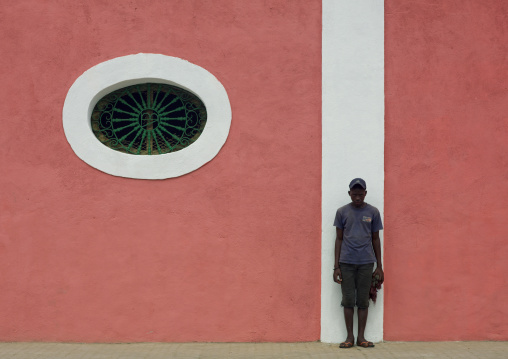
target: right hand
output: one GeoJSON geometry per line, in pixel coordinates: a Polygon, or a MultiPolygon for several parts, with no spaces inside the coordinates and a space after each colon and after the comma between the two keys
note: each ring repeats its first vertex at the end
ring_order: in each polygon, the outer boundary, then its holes
{"type": "Polygon", "coordinates": [[[333,278],[336,283],[341,284],[342,280],[342,276],[340,268],[338,268],[334,270],[333,278]]]}

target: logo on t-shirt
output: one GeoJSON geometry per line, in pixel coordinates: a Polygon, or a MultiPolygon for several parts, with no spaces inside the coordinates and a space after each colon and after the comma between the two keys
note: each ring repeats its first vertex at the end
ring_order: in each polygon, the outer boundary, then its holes
{"type": "Polygon", "coordinates": [[[362,221],[366,222],[370,222],[368,223],[372,222],[372,218],[371,217],[363,216],[363,217],[362,221]]]}

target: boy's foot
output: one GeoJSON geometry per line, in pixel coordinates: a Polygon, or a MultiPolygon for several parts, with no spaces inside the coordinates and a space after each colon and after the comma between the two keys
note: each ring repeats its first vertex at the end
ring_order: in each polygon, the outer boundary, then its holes
{"type": "Polygon", "coordinates": [[[357,346],[365,348],[373,347],[375,346],[372,342],[368,341],[358,341],[357,344],[357,346]]]}
{"type": "Polygon", "coordinates": [[[349,348],[353,347],[354,343],[354,337],[348,337],[344,342],[340,343],[339,348],[349,348]]]}

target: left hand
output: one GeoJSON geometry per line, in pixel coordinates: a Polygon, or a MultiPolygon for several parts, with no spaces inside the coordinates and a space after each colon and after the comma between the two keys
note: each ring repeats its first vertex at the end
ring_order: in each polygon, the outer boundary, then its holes
{"type": "Polygon", "coordinates": [[[376,277],[374,276],[379,275],[379,282],[382,283],[384,282],[384,273],[382,268],[378,267],[377,267],[373,273],[373,277],[376,277]]]}

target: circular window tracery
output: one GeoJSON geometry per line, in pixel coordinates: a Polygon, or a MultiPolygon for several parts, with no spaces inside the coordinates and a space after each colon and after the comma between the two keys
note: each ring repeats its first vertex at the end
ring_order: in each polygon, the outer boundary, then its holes
{"type": "Polygon", "coordinates": [[[207,114],[205,106],[199,98],[190,92],[175,86],[159,83],[147,83],[134,85],[117,90],[101,98],[94,107],[91,117],[91,122],[93,133],[101,143],[110,148],[125,153],[137,155],[155,155],[179,151],[195,142],[201,134],[206,124],[207,114]]]}

